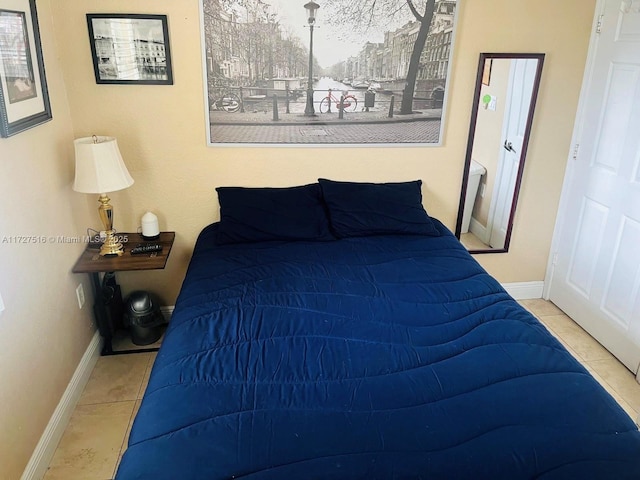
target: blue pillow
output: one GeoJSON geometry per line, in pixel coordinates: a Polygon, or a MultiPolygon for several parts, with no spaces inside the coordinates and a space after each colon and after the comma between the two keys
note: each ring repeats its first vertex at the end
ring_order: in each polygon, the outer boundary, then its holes
{"type": "Polygon", "coordinates": [[[320,186],[316,184],[282,188],[264,188],[220,187],[216,188],[220,205],[220,223],[217,234],[216,244],[224,244],[265,241],[274,240],[335,240],[329,230],[329,224],[322,198],[320,186]]]}
{"type": "Polygon", "coordinates": [[[441,236],[433,223],[422,205],[421,180],[397,183],[365,183],[341,182],[324,179],[319,179],[325,203],[328,208],[330,223],[333,232],[338,238],[387,234],[413,234],[433,236],[441,236]]]}

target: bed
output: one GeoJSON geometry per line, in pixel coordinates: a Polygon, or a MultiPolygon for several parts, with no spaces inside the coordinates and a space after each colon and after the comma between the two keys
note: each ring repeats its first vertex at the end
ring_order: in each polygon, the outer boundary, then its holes
{"type": "MultiPolygon", "coordinates": [[[[230,221],[243,215],[226,215],[221,195],[221,222],[205,227],[198,237],[186,277],[115,479],[248,479],[640,479],[640,432],[630,417],[552,335],[481,267],[443,224],[429,216],[429,235],[398,231],[398,227],[372,231],[357,204],[355,235],[343,235],[340,213],[325,199],[331,189],[314,188],[314,193],[329,223],[329,236],[324,225],[310,234],[277,237],[301,219],[287,218],[275,232],[265,232],[273,218],[263,212],[250,241],[221,241],[230,221]]],[[[303,202],[297,202],[307,221],[312,216],[303,202]]],[[[253,197],[268,211],[278,206],[253,197]]],[[[396,220],[405,221],[406,209],[396,220]]]]}

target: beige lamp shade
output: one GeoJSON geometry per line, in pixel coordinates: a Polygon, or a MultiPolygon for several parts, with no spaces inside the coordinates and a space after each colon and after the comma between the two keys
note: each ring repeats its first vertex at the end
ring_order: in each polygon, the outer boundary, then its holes
{"type": "Polygon", "coordinates": [[[73,190],[84,193],[106,193],[121,190],[132,185],[134,181],[127,169],[118,148],[117,141],[114,137],[98,136],[78,138],[74,141],[76,162],[75,177],[73,190]]]}

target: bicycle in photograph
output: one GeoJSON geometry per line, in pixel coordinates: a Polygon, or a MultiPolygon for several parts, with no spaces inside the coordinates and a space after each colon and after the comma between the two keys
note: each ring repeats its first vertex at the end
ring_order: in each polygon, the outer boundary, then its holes
{"type": "MultiPolygon", "coordinates": [[[[335,105],[335,110],[339,112],[340,103],[340,99],[336,98],[333,94],[332,90],[329,88],[327,96],[322,99],[319,107],[320,113],[324,113],[331,112],[331,103],[333,102],[335,105]]],[[[343,110],[347,112],[354,112],[357,107],[357,100],[355,96],[348,93],[346,90],[342,98],[342,102],[343,110]]]]}
{"type": "Polygon", "coordinates": [[[221,96],[214,100],[212,103],[213,110],[222,110],[229,113],[233,113],[239,111],[242,105],[242,101],[238,95],[232,92],[223,92],[221,96]]]}

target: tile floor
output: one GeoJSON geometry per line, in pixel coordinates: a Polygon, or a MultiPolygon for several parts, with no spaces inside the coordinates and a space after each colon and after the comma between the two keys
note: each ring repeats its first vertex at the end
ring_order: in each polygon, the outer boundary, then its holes
{"type": "Polygon", "coordinates": [[[491,247],[483,242],[471,232],[461,234],[460,239],[461,243],[469,250],[485,250],[491,247]]]}
{"type": "Polygon", "coordinates": [[[151,368],[156,356],[156,352],[100,357],[76,407],[43,480],[109,480],[113,478],[122,453],[126,448],[130,429],[148,382],[151,368]]]}
{"type": "MultiPolygon", "coordinates": [[[[155,359],[155,353],[141,353],[128,355],[105,357],[99,359],[52,460],[43,480],[110,480],[114,477],[120,458],[126,447],[130,429],[148,381],[151,368],[155,359]]],[[[523,300],[521,304],[539,318],[542,322],[592,374],[637,422],[640,411],[640,387],[633,375],[606,350],[553,304],[542,300],[523,300]]]]}

